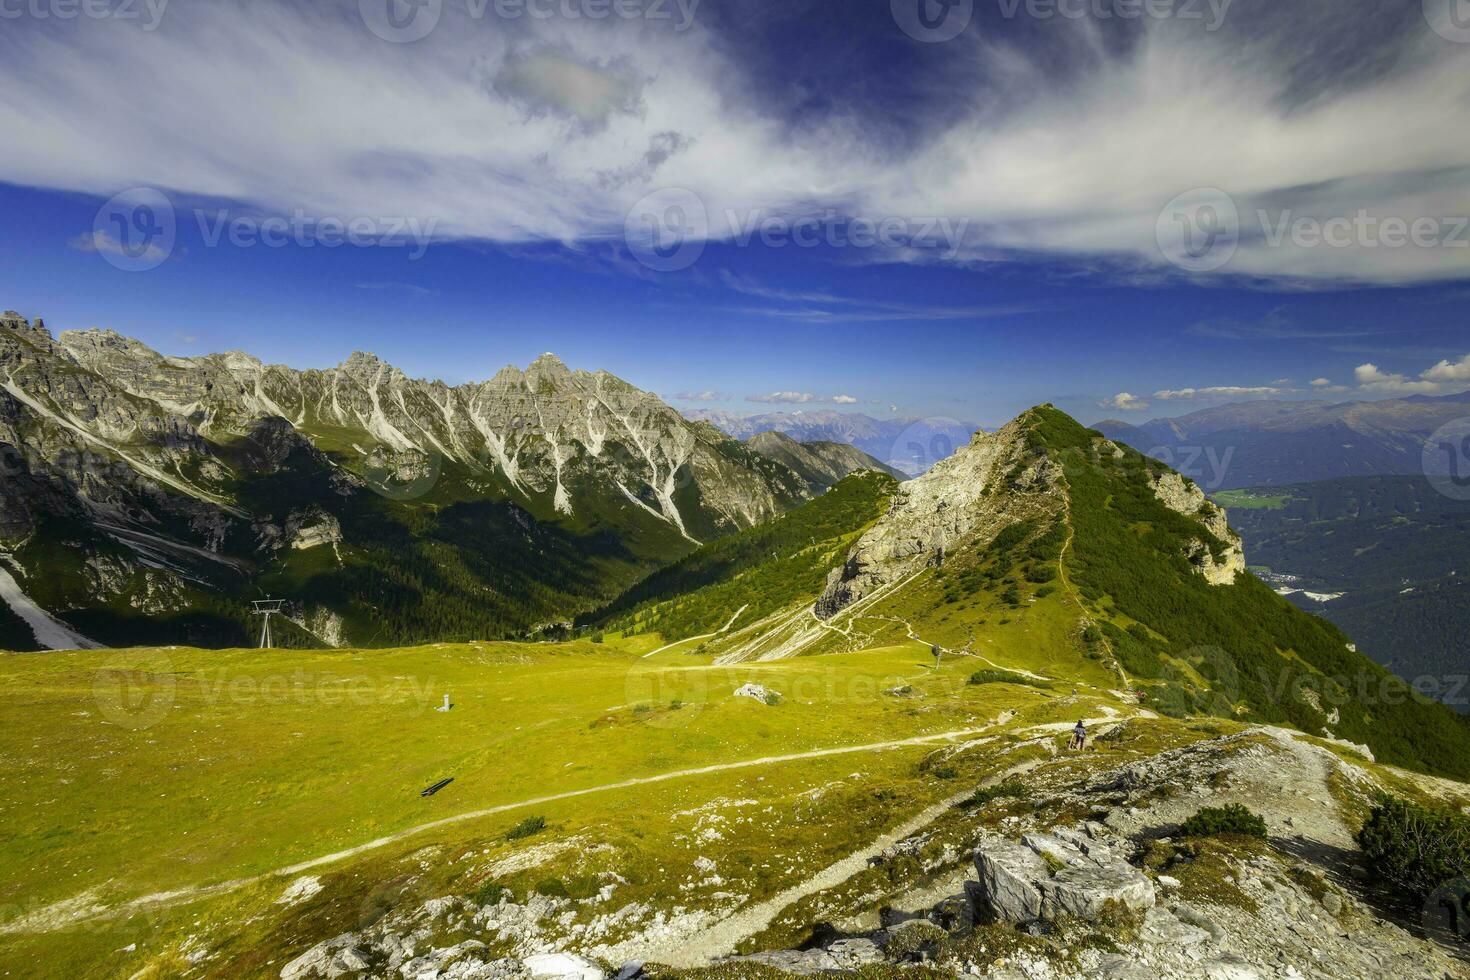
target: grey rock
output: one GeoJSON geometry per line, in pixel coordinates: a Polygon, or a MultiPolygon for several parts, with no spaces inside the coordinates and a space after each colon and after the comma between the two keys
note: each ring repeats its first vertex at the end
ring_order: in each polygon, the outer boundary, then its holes
{"type": "Polygon", "coordinates": [[[1050,876],[1050,866],[1031,848],[1011,842],[998,842],[977,852],[975,862],[979,878],[976,915],[981,921],[1024,923],[1041,919],[1042,895],[1035,883],[1050,876]]]}
{"type": "Polygon", "coordinates": [[[1116,856],[1111,849],[1077,833],[1025,834],[1021,844],[1000,840],[983,843],[975,858],[979,880],[976,895],[976,915],[981,921],[1026,923],[1042,919],[1070,918],[1095,919],[1111,902],[1141,912],[1155,904],[1154,884],[1141,872],[1116,856]]]}

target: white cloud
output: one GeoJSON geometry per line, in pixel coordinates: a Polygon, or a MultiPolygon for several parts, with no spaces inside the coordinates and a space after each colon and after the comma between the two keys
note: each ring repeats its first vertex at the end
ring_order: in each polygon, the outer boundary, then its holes
{"type": "Polygon", "coordinates": [[[79,251],[111,254],[141,264],[155,264],[168,258],[171,253],[155,244],[146,244],[141,253],[131,251],[106,231],[93,231],[78,235],[68,242],[69,247],[79,251]]]}
{"type": "Polygon", "coordinates": [[[1443,359],[1420,375],[1425,380],[1445,383],[1470,382],[1470,354],[1466,354],[1457,362],[1452,362],[1443,359]]]}
{"type": "Polygon", "coordinates": [[[1330,379],[1323,377],[1318,378],[1314,379],[1310,382],[1311,386],[1320,388],[1323,387],[1327,387],[1333,385],[1330,379]]]}
{"type": "Polygon", "coordinates": [[[779,391],[766,394],[749,395],[745,398],[748,402],[774,404],[803,404],[817,401],[816,396],[810,393],[790,391],[779,391]]]}
{"type": "MultiPolygon", "coordinates": [[[[1104,263],[1127,274],[1167,272],[1154,237],[1160,208],[1178,193],[1207,185],[1229,190],[1249,231],[1226,272],[1271,280],[1394,283],[1462,278],[1464,249],[1269,246],[1255,210],[1317,219],[1366,213],[1407,219],[1470,214],[1470,45],[1448,44],[1427,29],[1352,34],[1378,0],[1237,1],[1223,29],[1212,33],[1180,20],[1138,20],[1128,44],[1114,44],[1088,21],[1059,26],[1032,50],[973,29],[952,43],[964,57],[934,60],[933,89],[944,92],[944,112],[913,120],[913,140],[894,147],[892,130],[846,110],[789,124],[735,59],[740,46],[711,35],[706,17],[682,33],[660,24],[563,18],[471,21],[461,4],[446,4],[438,30],[417,44],[385,44],[364,29],[351,0],[334,3],[175,4],[153,34],[120,44],[115,23],[88,19],[12,21],[0,36],[0,131],[6,134],[0,181],[108,196],[120,188],[149,184],[184,198],[238,201],[277,213],[434,219],[442,236],[509,242],[618,242],[631,206],[652,189],[685,186],[702,199],[714,238],[731,234],[727,210],[789,216],[826,212],[877,218],[943,216],[972,222],[957,261],[988,262],[1039,252],[1104,263]]],[[[936,261],[934,252],[900,250],[890,258],[936,261]]]]}
{"type": "Polygon", "coordinates": [[[1197,388],[1191,387],[1155,391],[1154,397],[1163,400],[1223,399],[1268,396],[1288,393],[1291,389],[1286,389],[1274,386],[1214,386],[1197,388]]]}
{"type": "Polygon", "coordinates": [[[1412,380],[1402,373],[1386,372],[1371,362],[1360,365],[1353,371],[1360,390],[1377,393],[1394,394],[1434,394],[1465,389],[1470,382],[1470,354],[1458,362],[1453,364],[1445,360],[1422,372],[1417,380],[1412,380]]]}
{"type": "Polygon", "coordinates": [[[720,393],[712,390],[702,390],[704,391],[690,392],[686,391],[677,393],[674,397],[677,400],[693,402],[712,402],[721,400],[722,396],[720,393]]]}
{"type": "Polygon", "coordinates": [[[1149,409],[1150,403],[1144,399],[1127,392],[1121,392],[1100,403],[1100,407],[1125,411],[1143,411],[1149,409]]]}
{"type": "Polygon", "coordinates": [[[825,404],[846,405],[859,404],[859,399],[849,395],[841,394],[828,397],[823,397],[809,392],[787,391],[777,391],[768,393],[748,395],[746,401],[756,403],[779,404],[825,404]]]}

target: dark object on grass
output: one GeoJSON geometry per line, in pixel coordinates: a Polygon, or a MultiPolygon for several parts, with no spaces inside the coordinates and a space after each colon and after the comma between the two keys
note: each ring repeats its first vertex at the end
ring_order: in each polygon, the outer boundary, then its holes
{"type": "Polygon", "coordinates": [[[453,777],[443,779],[435,783],[421,791],[421,797],[429,797],[434,795],[453,781],[453,777]]]}
{"type": "Polygon", "coordinates": [[[505,838],[509,840],[519,840],[533,835],[546,828],[546,819],[541,816],[533,816],[525,819],[506,833],[505,838]]]}

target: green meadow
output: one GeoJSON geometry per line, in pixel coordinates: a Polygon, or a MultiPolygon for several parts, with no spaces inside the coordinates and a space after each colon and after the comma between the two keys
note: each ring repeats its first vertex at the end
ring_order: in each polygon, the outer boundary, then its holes
{"type": "MultiPolygon", "coordinates": [[[[336,929],[357,928],[364,903],[396,903],[402,896],[372,897],[403,857],[434,846],[487,854],[584,833],[601,843],[633,892],[657,901],[666,886],[663,864],[695,859],[668,817],[718,800],[751,799],[771,812],[718,844],[751,896],[777,892],[796,870],[839,856],[955,788],[923,772],[923,761],[955,733],[979,733],[1008,711],[1018,717],[994,730],[1067,719],[1093,708],[1092,700],[1023,685],[967,683],[981,662],[956,655],[935,668],[926,646],[905,640],[864,651],[722,667],[676,648],[657,653],[658,636],[610,637],[604,643],[442,645],[374,651],[212,651],[178,648],[0,655],[0,825],[0,975],[42,954],[66,976],[103,976],[158,955],[168,976],[166,940],[213,920],[239,973],[270,972],[261,956],[299,950],[336,929]],[[297,873],[332,881],[310,914],[286,916],[273,902],[297,873]],[[530,816],[549,825],[527,842],[507,841],[505,833],[530,816]],[[774,706],[731,695],[749,681],[781,695],[774,706]],[[366,849],[287,874],[281,871],[366,845],[366,849]],[[427,799],[419,791],[446,777],[454,781],[427,799]],[[820,807],[805,796],[822,787],[820,807]],[[137,900],[177,892],[163,902],[137,900]]],[[[416,877],[425,894],[470,893],[488,882],[457,879],[462,867],[416,877]]],[[[528,882],[506,877],[505,887],[535,889],[556,869],[541,867],[528,882]]],[[[584,858],[569,882],[587,880],[584,858]]]]}

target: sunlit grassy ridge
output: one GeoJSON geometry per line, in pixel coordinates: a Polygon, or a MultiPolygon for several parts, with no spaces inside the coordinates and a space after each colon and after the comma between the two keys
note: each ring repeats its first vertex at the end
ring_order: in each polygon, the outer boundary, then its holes
{"type": "Polygon", "coordinates": [[[1340,737],[1369,745],[1386,762],[1463,778],[1470,775],[1470,723],[1445,707],[1427,701],[1386,670],[1348,648],[1349,640],[1331,624],[1298,610],[1250,574],[1241,576],[1233,586],[1215,588],[1193,573],[1181,544],[1191,538],[1208,538],[1201,527],[1166,508],[1151,490],[1150,477],[1165,470],[1164,465],[1124,446],[1119,457],[1103,450],[1102,437],[1052,408],[1037,409],[1032,441],[1036,451],[1052,453],[1063,465],[1070,497],[1069,519],[1076,533],[1066,565],[1090,611],[1098,618],[1115,622],[1111,638],[1120,661],[1135,675],[1161,682],[1150,689],[1151,700],[1163,711],[1217,713],[1292,725],[1316,734],[1329,726],[1340,737]]]}

